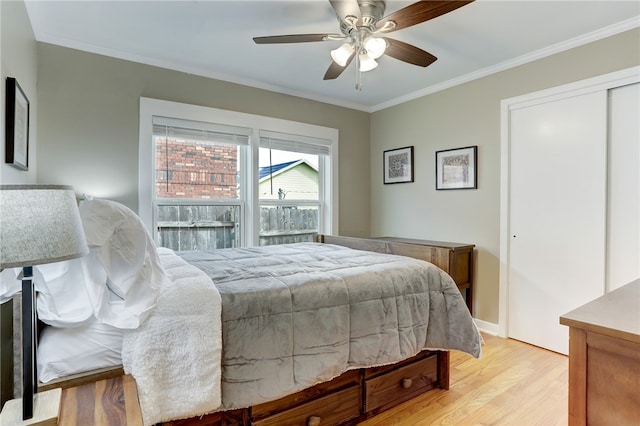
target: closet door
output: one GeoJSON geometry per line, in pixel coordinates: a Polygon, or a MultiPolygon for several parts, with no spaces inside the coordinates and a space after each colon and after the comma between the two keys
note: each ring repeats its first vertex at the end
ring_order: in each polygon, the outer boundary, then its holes
{"type": "Polygon", "coordinates": [[[512,110],[509,117],[510,157],[508,280],[508,336],[561,353],[568,354],[568,328],[559,324],[559,316],[603,294],[605,278],[607,127],[607,91],[601,91],[554,100],[538,101],[531,105],[512,110]]]}

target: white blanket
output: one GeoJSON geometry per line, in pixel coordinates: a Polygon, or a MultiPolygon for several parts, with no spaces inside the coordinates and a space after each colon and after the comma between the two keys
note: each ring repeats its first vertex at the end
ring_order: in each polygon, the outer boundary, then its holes
{"type": "Polygon", "coordinates": [[[144,424],[149,425],[164,421],[192,417],[194,413],[205,413],[215,411],[221,403],[221,298],[210,278],[197,268],[190,265],[169,250],[159,248],[158,252],[162,266],[171,281],[162,287],[157,306],[144,323],[138,329],[125,331],[123,341],[122,360],[125,372],[133,375],[136,380],[144,424]]]}

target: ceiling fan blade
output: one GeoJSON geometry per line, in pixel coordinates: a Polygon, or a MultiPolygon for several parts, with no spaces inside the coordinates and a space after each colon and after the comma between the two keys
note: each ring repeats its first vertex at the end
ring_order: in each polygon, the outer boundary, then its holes
{"type": "Polygon", "coordinates": [[[355,56],[355,53],[349,57],[344,67],[339,65],[333,61],[331,63],[324,76],[323,80],[329,80],[336,79],[350,64],[355,56]]]}
{"type": "Polygon", "coordinates": [[[345,36],[338,34],[299,34],[297,35],[283,35],[259,37],[254,37],[253,39],[256,44],[266,44],[289,43],[316,42],[325,41],[331,39],[341,39],[345,36]]]}
{"type": "Polygon", "coordinates": [[[340,22],[344,21],[345,17],[349,16],[353,16],[360,19],[361,13],[359,5],[357,0],[329,0],[329,1],[335,12],[340,22]]]}
{"type": "Polygon", "coordinates": [[[424,67],[429,65],[437,60],[437,58],[431,54],[421,49],[407,43],[397,40],[384,37],[384,39],[387,43],[387,47],[385,51],[385,54],[401,61],[424,67]]]}
{"type": "Polygon", "coordinates": [[[452,11],[473,2],[475,0],[429,1],[431,0],[423,0],[412,4],[389,15],[380,20],[377,24],[378,30],[382,32],[389,32],[398,30],[412,26],[432,19],[452,11]],[[395,21],[395,27],[393,24],[395,21]]]}

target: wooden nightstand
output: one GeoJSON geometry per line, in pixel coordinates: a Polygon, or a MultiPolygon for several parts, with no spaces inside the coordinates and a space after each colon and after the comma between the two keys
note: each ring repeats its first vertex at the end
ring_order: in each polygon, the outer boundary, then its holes
{"type": "Polygon", "coordinates": [[[69,388],[63,390],[60,410],[59,425],[71,426],[112,425],[143,426],[143,424],[135,380],[129,374],[118,377],[106,379],[91,383],[69,388]]]}

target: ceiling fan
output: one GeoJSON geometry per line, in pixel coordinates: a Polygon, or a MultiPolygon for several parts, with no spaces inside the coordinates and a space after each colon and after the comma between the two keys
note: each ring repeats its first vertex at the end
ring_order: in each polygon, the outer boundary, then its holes
{"type": "Polygon", "coordinates": [[[435,56],[419,48],[404,42],[387,37],[389,33],[421,23],[452,11],[474,1],[475,0],[452,0],[419,1],[384,17],[386,4],[384,0],[329,0],[339,20],[341,33],[278,35],[252,38],[256,44],[294,43],[326,41],[345,41],[340,47],[331,51],[332,62],[324,75],[324,80],[331,80],[339,77],[355,57],[356,63],[356,89],[361,90],[360,73],[374,69],[379,65],[375,60],[384,54],[404,62],[425,67],[437,60],[435,56]]]}

